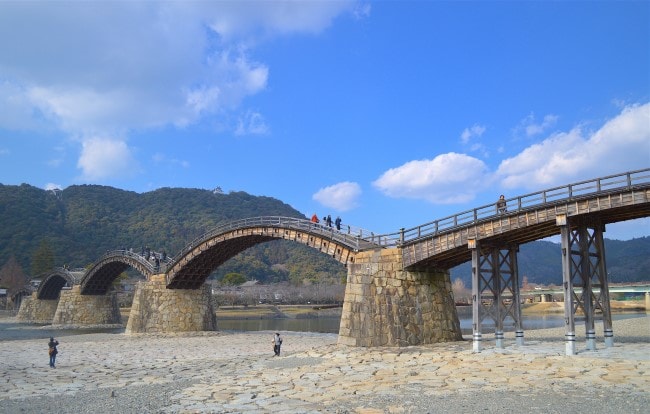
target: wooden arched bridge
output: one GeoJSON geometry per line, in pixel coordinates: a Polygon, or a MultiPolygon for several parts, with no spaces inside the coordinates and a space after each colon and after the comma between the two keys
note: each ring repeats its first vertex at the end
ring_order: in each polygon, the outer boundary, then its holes
{"type": "Polygon", "coordinates": [[[611,320],[606,286],[607,282],[602,235],[608,223],[650,216],[650,168],[575,183],[507,199],[505,211],[499,212],[495,204],[483,206],[395,233],[377,235],[365,230],[346,226],[339,230],[302,219],[285,217],[261,217],[244,219],[222,224],[188,244],[181,252],[156,267],[140,255],[123,250],[109,252],[100,258],[80,280],[72,280],[63,273],[51,275],[39,292],[39,299],[51,299],[65,284],[78,283],[80,296],[106,295],[113,281],[128,267],[134,268],[166,292],[202,290],[208,276],[227,260],[256,244],[278,239],[289,240],[303,244],[330,256],[349,268],[339,342],[354,345],[403,345],[460,339],[460,331],[451,293],[448,269],[469,260],[473,262],[474,350],[480,351],[482,320],[491,317],[495,322],[498,347],[503,337],[503,322],[509,318],[515,321],[517,342],[523,344],[516,253],[520,244],[559,234],[562,239],[563,274],[567,307],[567,353],[575,352],[570,343],[571,335],[575,336],[573,317],[578,309],[585,313],[589,347],[594,346],[592,340],[594,311],[603,311],[606,342],[611,338],[611,320]]]}
{"type": "Polygon", "coordinates": [[[61,268],[56,268],[44,278],[42,279],[40,284],[39,284],[36,297],[43,300],[53,300],[58,299],[61,291],[64,287],[71,287],[74,285],[79,284],[82,278],[86,273],[86,269],[77,269],[71,270],[63,267],[61,268]]]}
{"type": "MultiPolygon", "coordinates": [[[[111,285],[119,275],[129,268],[132,268],[140,273],[147,279],[158,272],[161,268],[160,263],[158,266],[146,257],[128,250],[124,249],[106,252],[85,274],[83,278],[80,282],[81,288],[81,294],[88,295],[103,295],[107,293],[111,285]]],[[[163,259],[162,264],[163,268],[171,261],[163,259]]]]}
{"type": "Polygon", "coordinates": [[[167,288],[193,289],[202,285],[210,274],[223,263],[243,251],[257,244],[278,239],[290,240],[313,248],[333,258],[343,264],[354,263],[354,256],[356,252],[380,247],[379,243],[372,240],[372,234],[364,230],[347,226],[340,230],[303,219],[273,216],[267,217],[248,218],[227,223],[216,228],[193,241],[175,257],[166,274],[167,288]]]}

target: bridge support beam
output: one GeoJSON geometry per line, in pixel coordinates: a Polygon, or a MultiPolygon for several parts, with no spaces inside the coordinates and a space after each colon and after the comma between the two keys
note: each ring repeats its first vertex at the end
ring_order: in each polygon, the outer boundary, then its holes
{"type": "Polygon", "coordinates": [[[51,300],[39,299],[37,297],[37,292],[33,292],[30,296],[23,298],[22,302],[16,317],[18,321],[26,323],[51,324],[53,320],[58,304],[58,299],[51,300]]]}
{"type": "Polygon", "coordinates": [[[81,285],[75,285],[69,290],[61,290],[60,297],[57,308],[52,321],[52,325],[113,325],[122,323],[116,297],[114,294],[98,295],[82,295],[80,289],[81,285]]]}
{"type": "Polygon", "coordinates": [[[575,315],[578,310],[582,311],[585,318],[586,344],[588,350],[596,350],[595,331],[595,314],[597,309],[602,312],[603,329],[605,340],[605,345],[609,347],[613,346],[613,333],[610,306],[609,289],[606,268],[603,235],[605,228],[600,222],[577,218],[570,220],[564,215],[558,215],[556,222],[561,229],[563,284],[565,307],[565,346],[566,355],[576,355],[575,332],[575,315]]]}
{"type": "Polygon", "coordinates": [[[137,285],[131,310],[125,333],[129,334],[136,333],[206,331],[213,331],[217,329],[216,319],[210,286],[204,283],[200,289],[166,289],[165,274],[152,275],[147,282],[139,282],[137,285]]]}
{"type": "Polygon", "coordinates": [[[515,329],[516,345],[524,345],[524,332],[522,326],[520,292],[517,259],[518,245],[501,246],[493,245],[472,239],[468,244],[472,252],[472,278],[473,330],[473,352],[480,352],[482,348],[482,322],[488,316],[495,322],[495,340],[497,348],[504,348],[504,322],[509,317],[514,321],[515,329]]]}
{"type": "Polygon", "coordinates": [[[407,346],[463,340],[451,287],[450,276],[448,270],[421,269],[410,271],[403,269],[401,249],[395,248],[356,253],[354,264],[348,264],[348,275],[338,342],[343,345],[371,347],[376,346],[407,346]]]}

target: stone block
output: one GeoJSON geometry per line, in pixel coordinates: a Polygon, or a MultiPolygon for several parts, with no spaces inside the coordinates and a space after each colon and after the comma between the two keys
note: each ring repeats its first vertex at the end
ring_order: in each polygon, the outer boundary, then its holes
{"type": "Polygon", "coordinates": [[[175,332],[216,330],[216,318],[209,285],[205,284],[199,289],[186,290],[182,289],[166,289],[160,278],[151,277],[149,282],[138,282],[127,326],[126,333],[156,332],[175,332]]]}
{"type": "Polygon", "coordinates": [[[58,300],[43,300],[37,298],[37,292],[34,292],[28,297],[23,298],[20,308],[17,314],[16,319],[21,322],[26,323],[51,324],[58,305],[58,300]]]}
{"type": "Polygon", "coordinates": [[[52,325],[107,325],[122,324],[121,317],[115,294],[110,293],[106,295],[81,295],[79,285],[74,285],[71,290],[61,290],[60,297],[57,308],[52,320],[52,325]]]}
{"type": "Polygon", "coordinates": [[[379,251],[358,253],[356,265],[348,266],[348,281],[364,280],[364,284],[348,285],[344,301],[339,343],[348,345],[354,343],[358,346],[404,346],[446,341],[462,340],[459,322],[451,291],[451,284],[448,272],[435,269],[410,272],[402,269],[401,249],[387,249],[379,251]],[[368,266],[358,265],[364,261],[368,262],[371,271],[368,275],[368,266]]]}

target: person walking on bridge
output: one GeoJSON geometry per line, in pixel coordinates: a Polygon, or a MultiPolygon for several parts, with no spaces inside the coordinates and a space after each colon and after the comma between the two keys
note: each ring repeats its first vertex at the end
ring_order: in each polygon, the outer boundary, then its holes
{"type": "Polygon", "coordinates": [[[498,200],[496,204],[498,214],[502,214],[506,212],[507,211],[506,202],[504,195],[501,195],[498,200]]]}
{"type": "Polygon", "coordinates": [[[319,219],[316,213],[314,213],[311,218],[311,220],[310,220],[312,224],[314,229],[316,229],[318,228],[318,224],[320,220],[319,219]]]}

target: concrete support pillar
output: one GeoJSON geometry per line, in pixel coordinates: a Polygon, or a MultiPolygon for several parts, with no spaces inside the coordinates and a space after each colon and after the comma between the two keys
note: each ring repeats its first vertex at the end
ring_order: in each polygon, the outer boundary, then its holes
{"type": "Polygon", "coordinates": [[[52,321],[52,325],[113,325],[122,323],[119,308],[115,294],[99,295],[81,295],[80,289],[80,285],[74,285],[71,290],[61,290],[60,297],[57,308],[52,321]]]}
{"type": "Polygon", "coordinates": [[[515,331],[516,343],[517,346],[523,346],[524,344],[524,331],[520,329],[519,329],[515,331]]]}
{"type": "Polygon", "coordinates": [[[449,272],[445,270],[421,269],[410,271],[403,269],[401,248],[392,248],[356,253],[354,264],[348,264],[348,276],[339,334],[339,344],[354,346],[409,346],[463,340],[451,287],[449,272]]]}
{"type": "Polygon", "coordinates": [[[37,292],[33,292],[29,297],[24,297],[17,315],[16,319],[21,322],[26,323],[51,324],[57,308],[58,303],[58,299],[52,300],[42,300],[37,298],[37,292]]]}
{"type": "Polygon", "coordinates": [[[210,287],[207,283],[198,289],[167,289],[164,273],[150,277],[149,281],[137,283],[135,294],[125,333],[129,334],[134,333],[177,332],[200,331],[213,331],[217,329],[216,317],[210,287]]]}

